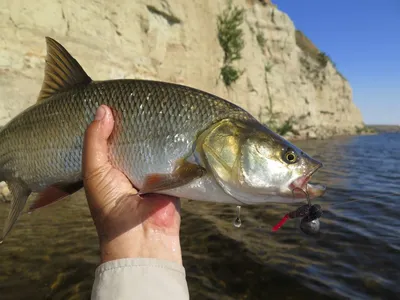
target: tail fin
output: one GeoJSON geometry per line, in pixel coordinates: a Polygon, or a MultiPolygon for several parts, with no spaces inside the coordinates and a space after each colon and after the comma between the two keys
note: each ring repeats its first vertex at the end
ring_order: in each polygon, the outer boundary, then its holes
{"type": "Polygon", "coordinates": [[[19,180],[7,181],[7,183],[11,194],[11,206],[9,214],[4,227],[2,236],[0,239],[0,244],[2,243],[15,224],[20,215],[23,210],[27,200],[31,192],[29,188],[25,184],[25,183],[19,180]]]}

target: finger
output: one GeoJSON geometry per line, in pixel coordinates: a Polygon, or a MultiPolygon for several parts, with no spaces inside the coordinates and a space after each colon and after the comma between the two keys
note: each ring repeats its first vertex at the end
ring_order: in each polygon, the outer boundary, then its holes
{"type": "Polygon", "coordinates": [[[95,120],[91,123],[86,131],[84,140],[83,151],[83,173],[85,178],[91,174],[95,173],[109,164],[108,157],[108,146],[107,141],[113,129],[114,121],[111,109],[104,105],[101,105],[97,110],[95,120]]]}

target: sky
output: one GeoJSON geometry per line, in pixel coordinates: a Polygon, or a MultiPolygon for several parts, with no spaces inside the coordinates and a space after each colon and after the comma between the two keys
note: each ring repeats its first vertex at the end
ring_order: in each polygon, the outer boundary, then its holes
{"type": "Polygon", "coordinates": [[[273,0],[280,10],[288,14],[294,23],[297,29],[301,30],[320,50],[327,53],[336,64],[340,72],[348,79],[353,90],[353,100],[362,113],[365,124],[400,124],[400,0],[335,0],[331,1],[325,0],[273,0]]]}

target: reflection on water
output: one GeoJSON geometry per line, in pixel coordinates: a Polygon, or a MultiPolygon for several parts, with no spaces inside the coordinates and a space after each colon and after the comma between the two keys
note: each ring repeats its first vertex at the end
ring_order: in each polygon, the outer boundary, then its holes
{"type": "MultiPolygon", "coordinates": [[[[327,194],[316,202],[325,210],[321,222],[321,235],[316,238],[306,236],[298,229],[299,221],[289,221],[276,233],[271,233],[271,228],[284,214],[293,209],[295,205],[268,205],[260,207],[242,207],[241,214],[242,225],[239,229],[233,226],[236,215],[236,206],[183,201],[181,240],[191,299],[320,299],[335,298],[368,299],[395,299],[400,292],[397,282],[400,277],[400,241],[399,237],[400,221],[400,134],[384,134],[376,136],[348,137],[322,141],[310,141],[296,142],[308,153],[317,157],[324,163],[324,167],[314,176],[314,181],[328,185],[327,194]]],[[[98,263],[98,252],[97,239],[85,201],[84,194],[80,192],[71,199],[33,214],[23,216],[0,250],[1,263],[0,274],[0,299],[89,299],[95,267],[98,263]]],[[[0,220],[6,216],[6,204],[0,204],[0,220]]]]}

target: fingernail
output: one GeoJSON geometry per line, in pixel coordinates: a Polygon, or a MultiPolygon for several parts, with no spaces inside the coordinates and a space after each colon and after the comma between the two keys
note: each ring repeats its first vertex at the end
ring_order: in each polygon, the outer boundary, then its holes
{"type": "Polygon", "coordinates": [[[99,121],[103,119],[106,113],[106,112],[103,106],[101,106],[97,109],[96,113],[95,118],[95,120],[97,120],[99,121]]]}

